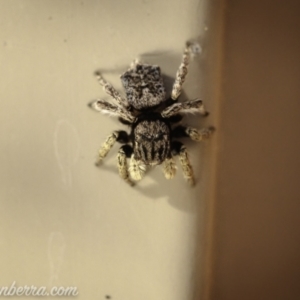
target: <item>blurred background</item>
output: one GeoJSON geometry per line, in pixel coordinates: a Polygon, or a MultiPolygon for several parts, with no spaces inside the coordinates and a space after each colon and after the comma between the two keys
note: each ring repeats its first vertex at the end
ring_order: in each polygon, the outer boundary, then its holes
{"type": "Polygon", "coordinates": [[[218,157],[215,205],[214,246],[211,292],[209,299],[300,299],[300,287],[298,281],[300,274],[300,228],[299,224],[300,204],[300,190],[299,186],[300,170],[300,145],[299,138],[300,120],[299,116],[300,110],[300,3],[296,1],[241,1],[227,0],[224,12],[224,37],[222,68],[222,90],[220,114],[220,127],[218,133],[218,157]]]}
{"type": "Polygon", "coordinates": [[[296,1],[259,1],[215,0],[165,1],[51,0],[0,0],[1,32],[0,133],[1,160],[0,183],[0,286],[10,286],[14,281],[19,286],[76,286],[81,299],[181,299],[249,300],[254,299],[298,299],[300,295],[298,280],[300,276],[299,181],[299,166],[300,58],[300,4],[296,1]],[[192,63],[182,99],[202,98],[210,114],[206,120],[196,115],[183,121],[198,127],[213,125],[218,129],[210,141],[200,144],[186,142],[198,183],[192,190],[184,181],[180,167],[174,180],[166,181],[159,167],[154,169],[133,189],[119,179],[116,164],[117,145],[99,169],[94,164],[99,147],[110,132],[124,127],[114,119],[94,112],[86,106],[94,99],[107,97],[93,76],[94,71],[101,70],[106,79],[122,91],[119,75],[125,71],[132,60],[139,57],[147,62],[161,66],[169,90],[180,61],[185,42],[191,39],[198,39],[202,52],[192,63]]]}

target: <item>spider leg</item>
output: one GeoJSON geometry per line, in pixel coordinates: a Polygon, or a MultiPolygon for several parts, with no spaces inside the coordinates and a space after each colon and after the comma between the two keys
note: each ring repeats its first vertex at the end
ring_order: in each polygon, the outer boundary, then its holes
{"type": "Polygon", "coordinates": [[[168,119],[169,122],[172,123],[179,123],[183,118],[183,116],[179,114],[175,114],[177,115],[173,115],[169,118],[168,119]]]}
{"type": "Polygon", "coordinates": [[[126,99],[122,97],[118,91],[109,83],[103,78],[100,72],[96,72],[95,75],[99,83],[103,88],[104,91],[114,99],[116,100],[119,105],[125,108],[129,108],[129,104],[126,99]]]}
{"type": "Polygon", "coordinates": [[[118,165],[119,173],[120,177],[126,181],[129,185],[133,186],[135,184],[130,180],[129,175],[127,162],[127,158],[129,158],[132,154],[133,150],[131,146],[129,145],[125,145],[121,146],[118,152],[118,156],[117,157],[118,161],[118,165]]]}
{"type": "Polygon", "coordinates": [[[186,148],[181,142],[175,141],[172,144],[172,151],[174,155],[178,155],[182,169],[184,177],[191,186],[193,186],[195,185],[195,181],[192,167],[189,160],[188,155],[186,148]]]}
{"type": "Polygon", "coordinates": [[[196,100],[192,100],[180,103],[175,103],[170,106],[165,108],[161,113],[162,117],[165,118],[169,118],[180,113],[189,113],[200,112],[203,116],[207,116],[208,112],[206,111],[202,102],[202,100],[198,99],[194,99],[196,100]]]}
{"type": "Polygon", "coordinates": [[[180,95],[182,91],[183,84],[188,73],[188,67],[191,57],[199,52],[200,52],[200,46],[196,43],[187,43],[182,56],[182,60],[180,65],[176,74],[175,82],[174,82],[171,94],[171,97],[174,101],[177,100],[180,95]]]}
{"type": "Polygon", "coordinates": [[[106,113],[112,115],[117,116],[129,122],[129,123],[133,123],[135,119],[135,118],[131,113],[131,112],[122,107],[112,104],[104,100],[100,100],[100,99],[92,103],[91,106],[93,108],[97,111],[104,113],[106,113]]]}
{"type": "Polygon", "coordinates": [[[130,69],[134,69],[137,65],[141,64],[141,63],[140,59],[137,58],[133,60],[130,65],[130,69]]]}
{"type": "Polygon", "coordinates": [[[147,167],[141,160],[137,160],[134,158],[134,154],[132,154],[130,162],[129,172],[132,179],[136,181],[138,181],[142,179],[144,177],[147,167]]]}
{"type": "Polygon", "coordinates": [[[180,126],[175,127],[172,131],[172,136],[176,138],[186,137],[190,137],[193,140],[198,142],[200,141],[207,140],[215,130],[214,127],[207,127],[199,130],[195,128],[183,126],[180,125],[180,126]]]}
{"type": "Polygon", "coordinates": [[[125,125],[129,125],[129,127],[132,123],[126,120],[121,118],[120,116],[119,118],[118,118],[121,123],[125,125]]]}
{"type": "Polygon", "coordinates": [[[127,133],[124,131],[114,131],[113,133],[108,136],[105,142],[104,142],[99,150],[98,154],[98,158],[96,164],[97,165],[99,165],[109,152],[115,143],[117,141],[121,143],[126,143],[129,141],[129,137],[127,133]]]}
{"type": "Polygon", "coordinates": [[[173,157],[171,156],[170,158],[166,158],[163,164],[163,172],[164,174],[166,179],[170,179],[174,178],[174,177],[176,173],[176,169],[177,169],[175,161],[173,157]]]}

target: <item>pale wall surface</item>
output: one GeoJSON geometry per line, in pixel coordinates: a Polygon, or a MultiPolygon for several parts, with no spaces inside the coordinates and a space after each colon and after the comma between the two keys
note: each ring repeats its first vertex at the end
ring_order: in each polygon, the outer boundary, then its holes
{"type": "MultiPolygon", "coordinates": [[[[216,77],[216,50],[212,47],[216,41],[209,20],[211,12],[204,1],[106,1],[1,0],[0,5],[1,30],[0,83],[0,145],[1,149],[0,194],[1,207],[0,218],[0,286],[10,286],[15,280],[18,286],[78,286],[79,299],[104,299],[108,294],[112,299],[177,300],[190,299],[192,293],[196,236],[205,236],[204,222],[208,220],[213,171],[214,140],[203,145],[188,143],[198,183],[194,189],[189,188],[183,179],[180,167],[174,181],[165,180],[160,168],[151,171],[137,187],[131,188],[119,179],[116,166],[116,147],[101,169],[94,166],[97,150],[110,131],[123,127],[115,120],[91,111],[86,105],[93,99],[106,96],[93,77],[93,71],[102,69],[107,79],[120,89],[119,74],[125,70],[130,62],[139,55],[146,57],[150,63],[159,63],[167,76],[174,76],[186,40],[199,37],[202,48],[201,56],[193,63],[186,87],[186,96],[190,98],[201,97],[212,115],[204,121],[196,116],[190,121],[197,126],[215,125],[217,88],[216,77]]],[[[200,258],[203,244],[201,238],[197,250],[200,258]]]]}

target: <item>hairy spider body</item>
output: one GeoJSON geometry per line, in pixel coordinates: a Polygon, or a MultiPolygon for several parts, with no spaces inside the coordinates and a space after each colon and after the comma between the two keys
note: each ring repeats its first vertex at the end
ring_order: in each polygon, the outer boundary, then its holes
{"type": "Polygon", "coordinates": [[[191,55],[195,54],[195,44],[187,44],[183,55],[181,64],[177,72],[170,99],[166,99],[166,93],[161,72],[159,66],[134,62],[127,72],[121,75],[121,80],[125,90],[126,98],[122,97],[109,83],[104,80],[100,73],[96,74],[99,82],[107,93],[115,99],[117,105],[103,100],[96,100],[92,105],[95,110],[117,116],[122,123],[130,126],[131,130],[129,134],[125,131],[114,131],[105,141],[99,151],[97,165],[101,162],[116,142],[123,144],[118,153],[118,161],[119,175],[128,183],[133,185],[133,180],[137,181],[142,179],[148,167],[162,164],[164,174],[167,179],[173,178],[176,172],[176,167],[174,156],[178,156],[184,176],[192,186],[195,182],[192,168],[184,144],[176,140],[185,136],[195,141],[202,141],[208,138],[213,131],[213,127],[204,128],[200,130],[186,126],[178,125],[174,127],[175,124],[181,121],[183,113],[198,112],[204,116],[208,115],[201,100],[197,99],[178,103],[178,98],[181,93],[191,55]],[[130,157],[129,167],[127,161],[130,157]]]}
{"type": "Polygon", "coordinates": [[[146,165],[152,165],[152,166],[160,164],[168,157],[170,156],[171,144],[171,127],[168,121],[162,118],[159,113],[144,113],[139,116],[136,123],[134,123],[132,129],[133,151],[135,158],[142,161],[146,165]]]}
{"type": "Polygon", "coordinates": [[[131,68],[120,77],[123,85],[125,89],[127,101],[137,110],[149,109],[160,104],[165,100],[166,94],[165,89],[163,84],[163,80],[159,66],[135,63],[132,68],[131,68]]]}

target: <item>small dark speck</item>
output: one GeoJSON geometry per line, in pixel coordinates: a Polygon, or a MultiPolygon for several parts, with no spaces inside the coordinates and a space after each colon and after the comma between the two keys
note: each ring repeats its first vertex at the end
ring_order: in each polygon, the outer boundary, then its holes
{"type": "Polygon", "coordinates": [[[5,47],[7,46],[7,42],[5,40],[3,43],[4,48],[5,47]]]}
{"type": "Polygon", "coordinates": [[[52,16],[49,16],[48,19],[50,21],[53,19],[52,16]]]}
{"type": "Polygon", "coordinates": [[[65,44],[67,41],[67,39],[64,39],[65,44]]]}
{"type": "Polygon", "coordinates": [[[111,296],[107,295],[104,297],[107,299],[111,299],[111,296]]]}
{"type": "Polygon", "coordinates": [[[87,106],[91,108],[93,108],[93,103],[96,101],[92,101],[88,103],[87,106]]]}

